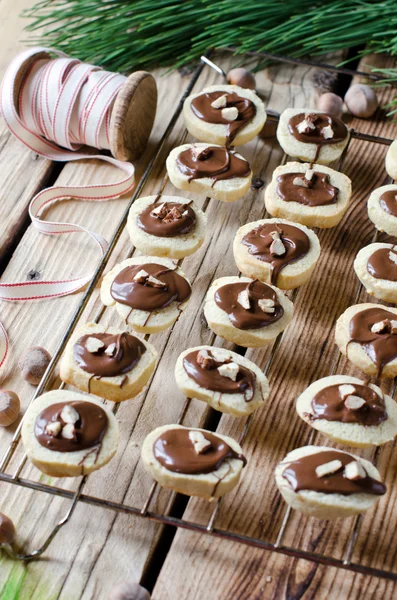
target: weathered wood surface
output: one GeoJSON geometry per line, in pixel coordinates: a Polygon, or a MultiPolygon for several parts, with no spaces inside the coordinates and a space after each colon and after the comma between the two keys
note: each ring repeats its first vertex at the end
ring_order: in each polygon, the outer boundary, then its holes
{"type": "MultiPolygon", "coordinates": [[[[365,216],[365,206],[360,217],[356,206],[337,230],[320,234],[325,251],[315,282],[299,292],[296,318],[280,348],[270,373],[273,387],[271,411],[261,410],[246,442],[247,454],[252,457],[240,487],[225,499],[217,524],[256,536],[262,529],[264,537],[274,539],[284,508],[273,485],[273,466],[287,450],[306,442],[308,427],[298,422],[293,410],[293,397],[312,379],[323,374],[336,351],[329,336],[334,318],[354,299],[355,278],[347,278],[355,251],[369,239],[373,228],[365,216]],[[322,306],[334,287],[330,280],[321,294],[320,278],[337,268],[344,286],[334,297],[332,309],[322,306]],[[297,339],[304,340],[306,328],[310,329],[310,352],[296,354],[297,339]],[[287,430],[278,414],[288,409],[287,430]],[[353,221],[363,240],[347,229],[353,221]],[[335,238],[344,246],[343,254],[336,251],[335,238]],[[321,326],[312,331],[312,325],[322,320],[321,326]],[[276,509],[270,524],[268,517],[272,509],[276,509]],[[325,347],[320,361],[320,348],[325,347]]],[[[214,278],[236,272],[230,245],[235,232],[241,224],[259,218],[263,212],[262,192],[251,191],[233,206],[211,201],[207,206],[208,224],[206,243],[196,254],[184,261],[183,268],[194,283],[194,294],[184,314],[172,331],[151,338],[162,358],[149,388],[133,401],[121,405],[118,415],[122,435],[118,454],[108,466],[90,477],[84,492],[141,507],[152,483],[139,462],[140,446],[146,434],[157,425],[177,421],[184,399],[175,387],[172,375],[173,365],[182,348],[214,339],[200,321],[201,307],[206,290],[214,278]]],[[[0,599],[106,598],[114,583],[127,578],[138,579],[151,567],[151,559],[161,528],[141,519],[136,519],[79,504],[71,522],[60,533],[42,560],[25,565],[0,556],[0,599]]],[[[179,598],[207,597],[209,588],[213,598],[300,597],[310,585],[310,594],[326,574],[326,594],[335,578],[332,593],[355,597],[351,591],[355,577],[304,563],[294,561],[179,531],[154,591],[154,597],[179,598]]],[[[2,305],[1,316],[11,335],[12,347],[2,386],[17,390],[26,408],[33,389],[21,381],[15,367],[19,354],[30,344],[40,344],[53,351],[80,299],[81,293],[46,303],[2,305]]],[[[92,246],[80,235],[57,239],[41,236],[29,226],[3,275],[3,281],[23,280],[32,268],[45,277],[75,273],[78,268],[96,265],[96,255],[91,256],[92,246]]],[[[3,182],[2,223],[13,242],[19,229],[22,211],[32,194],[52,172],[52,166],[45,161],[33,162],[31,154],[7,134],[0,152],[3,182]],[[11,176],[20,168],[17,183],[11,176]]],[[[68,508],[67,501],[1,483],[1,509],[10,514],[18,526],[20,541],[28,541],[27,549],[37,548],[68,508]]],[[[258,76],[258,86],[270,108],[280,110],[289,106],[312,106],[324,75],[314,69],[276,66],[258,76]]],[[[62,202],[51,209],[50,218],[70,218],[110,238],[128,201],[124,198],[102,205],[62,202]]],[[[382,184],[384,173],[380,162],[385,150],[370,147],[373,168],[368,170],[367,145],[360,144],[344,166],[355,172],[356,200],[364,203],[368,188],[382,184]]],[[[340,549],[348,532],[314,526],[294,517],[285,541],[321,551],[340,549]]],[[[174,73],[158,79],[160,95],[155,131],[147,152],[138,165],[138,176],[143,170],[188,79],[174,73]]],[[[276,143],[255,140],[242,151],[252,163],[255,175],[268,182],[282,155],[276,143]]],[[[60,183],[103,181],[115,175],[112,169],[89,162],[64,167],[58,179],[60,183]]],[[[183,424],[203,424],[208,412],[203,403],[191,401],[183,424]]],[[[17,49],[14,20],[3,31],[7,49],[3,69],[17,49]]],[[[27,464],[21,476],[76,489],[76,482],[51,480],[27,464]]],[[[205,521],[209,513],[206,504],[192,501],[184,517],[205,521]]],[[[146,195],[157,191],[164,173],[162,159],[142,193],[146,195]]],[[[133,247],[124,233],[108,266],[126,257],[133,247]]],[[[164,490],[155,496],[150,509],[164,511],[173,497],[164,490]]],[[[244,422],[221,417],[220,430],[237,435],[244,422]]],[[[183,129],[181,118],[161,157],[179,142],[183,129]]],[[[98,294],[93,295],[81,322],[93,317],[99,308],[98,294]]],[[[195,89],[219,81],[216,74],[206,69],[195,89]]],[[[0,433],[0,452],[4,452],[13,432],[4,429],[0,433]]],[[[113,309],[107,309],[102,319],[107,323],[121,324],[113,309]]],[[[264,365],[269,351],[248,353],[259,364],[264,365]]],[[[18,465],[23,450],[19,447],[9,473],[18,465]]],[[[11,14],[11,1],[2,0],[3,13],[11,14]]],[[[371,578],[360,578],[369,591],[375,584],[371,578]]],[[[365,560],[366,553],[360,541],[356,548],[363,554],[356,560],[365,560]]],[[[387,538],[376,548],[381,560],[387,538]]],[[[381,531],[392,537],[391,528],[381,531]]],[[[195,201],[206,206],[203,198],[195,201]]]]}

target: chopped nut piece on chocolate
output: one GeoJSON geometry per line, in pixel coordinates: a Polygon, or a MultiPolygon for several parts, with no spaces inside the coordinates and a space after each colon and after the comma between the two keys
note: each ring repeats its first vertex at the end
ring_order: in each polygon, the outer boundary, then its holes
{"type": "Polygon", "coordinates": [[[276,239],[273,239],[273,241],[270,246],[270,254],[277,256],[280,256],[286,253],[286,248],[280,238],[276,239]]]}
{"type": "Polygon", "coordinates": [[[309,188],[309,183],[306,179],[298,177],[295,177],[293,180],[293,185],[300,187],[309,188]]]}
{"type": "Polygon", "coordinates": [[[195,452],[198,454],[202,454],[211,447],[211,441],[207,440],[202,432],[196,431],[189,431],[189,437],[192,442],[194,446],[195,452]]]}
{"type": "Polygon", "coordinates": [[[349,395],[345,400],[344,403],[347,409],[350,410],[357,410],[359,409],[366,404],[366,401],[358,396],[353,395],[349,395]]]}
{"type": "Polygon", "coordinates": [[[334,132],[331,126],[329,125],[328,125],[321,130],[322,136],[326,139],[332,139],[334,136],[334,132]]]}
{"type": "Polygon", "coordinates": [[[219,97],[211,103],[211,106],[214,108],[221,108],[226,107],[227,103],[227,96],[226,94],[219,97]]]}
{"type": "Polygon", "coordinates": [[[392,251],[390,251],[389,254],[389,258],[393,263],[397,264],[397,254],[392,251]]]}
{"type": "Polygon", "coordinates": [[[182,216],[188,216],[189,214],[187,210],[185,210],[182,214],[182,216]]]}
{"type": "Polygon", "coordinates": [[[65,405],[62,410],[60,416],[62,420],[66,423],[70,423],[73,424],[77,422],[80,418],[79,414],[73,407],[69,405],[65,405]]]}
{"type": "Polygon", "coordinates": [[[218,367],[218,371],[220,375],[228,378],[232,380],[232,381],[236,381],[238,373],[240,368],[238,364],[234,362],[230,362],[222,365],[218,367]]]}
{"type": "Polygon", "coordinates": [[[393,334],[397,334],[397,320],[390,320],[391,329],[391,333],[393,334]]]}
{"type": "Polygon", "coordinates": [[[104,343],[100,340],[98,338],[90,337],[86,340],[85,346],[89,353],[97,353],[103,346],[104,348],[104,343]]]}
{"type": "Polygon", "coordinates": [[[211,348],[211,353],[214,359],[219,362],[223,362],[230,361],[231,357],[231,356],[225,353],[225,351],[217,348],[211,348]]]}
{"type": "Polygon", "coordinates": [[[221,112],[223,118],[229,121],[233,121],[237,119],[238,117],[238,111],[237,107],[234,106],[232,107],[223,108],[221,112]]]}
{"type": "Polygon", "coordinates": [[[259,299],[258,301],[258,305],[261,310],[266,313],[271,314],[275,312],[275,302],[271,299],[259,299]]]}
{"type": "Polygon", "coordinates": [[[197,355],[197,361],[200,367],[204,369],[209,369],[207,370],[214,368],[215,364],[215,362],[213,358],[209,355],[208,351],[204,349],[205,350],[200,350],[197,355]]]}
{"type": "Polygon", "coordinates": [[[322,465],[317,466],[315,470],[317,477],[321,478],[334,473],[336,472],[343,466],[341,461],[339,460],[333,460],[329,462],[322,465]]]}
{"type": "Polygon", "coordinates": [[[248,290],[246,289],[239,293],[237,297],[237,301],[244,309],[249,310],[251,306],[249,296],[248,290]]]}
{"type": "Polygon", "coordinates": [[[152,210],[150,214],[161,219],[164,218],[164,217],[167,213],[166,203],[161,203],[159,206],[152,210]]]}
{"type": "Polygon", "coordinates": [[[177,207],[173,207],[166,215],[163,219],[163,220],[165,223],[180,219],[182,216],[181,212],[179,211],[177,207]]]}
{"type": "Polygon", "coordinates": [[[390,332],[391,325],[389,320],[385,318],[385,320],[375,323],[372,325],[371,330],[372,333],[386,333],[390,332]]]}
{"type": "Polygon", "coordinates": [[[166,283],[163,282],[155,277],[151,275],[149,275],[147,279],[147,284],[152,287],[159,288],[164,288],[166,287],[166,283]]]}
{"type": "Polygon", "coordinates": [[[343,385],[339,385],[339,393],[343,401],[344,400],[350,395],[354,395],[356,391],[356,389],[353,385],[349,384],[341,384],[343,385]]]}
{"type": "Polygon", "coordinates": [[[365,478],[367,474],[362,464],[358,461],[354,461],[347,464],[344,469],[343,476],[350,480],[356,480],[365,478]]]}
{"type": "Polygon", "coordinates": [[[312,121],[309,117],[310,116],[306,116],[306,118],[299,123],[297,127],[297,131],[300,133],[309,133],[310,131],[315,129],[315,127],[312,121]]]}
{"type": "Polygon", "coordinates": [[[106,348],[105,353],[107,356],[112,357],[114,354],[116,350],[116,343],[112,343],[106,348]]]}
{"type": "Polygon", "coordinates": [[[56,422],[51,422],[47,424],[45,428],[45,432],[49,435],[55,437],[59,434],[62,428],[62,424],[58,421],[54,421],[56,422]]]}
{"type": "Polygon", "coordinates": [[[313,177],[314,173],[315,172],[311,169],[308,169],[305,173],[305,178],[307,181],[311,181],[313,177]]]}
{"type": "Polygon", "coordinates": [[[133,278],[134,281],[138,283],[145,283],[149,275],[146,271],[142,269],[143,270],[138,271],[133,278]]]}
{"type": "Polygon", "coordinates": [[[74,424],[70,423],[69,423],[63,427],[61,435],[63,439],[73,439],[75,436],[75,429],[74,424]]]}

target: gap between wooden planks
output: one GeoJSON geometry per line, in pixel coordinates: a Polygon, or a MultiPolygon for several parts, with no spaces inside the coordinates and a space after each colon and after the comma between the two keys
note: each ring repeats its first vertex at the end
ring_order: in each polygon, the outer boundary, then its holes
{"type": "MultiPolygon", "coordinates": [[[[367,216],[366,200],[371,190],[385,183],[387,176],[384,170],[385,148],[353,140],[342,169],[353,180],[353,198],[345,217],[339,227],[319,233],[322,251],[318,267],[310,282],[299,291],[295,305],[295,316],[292,324],[285,332],[270,371],[271,399],[268,408],[258,411],[243,446],[249,463],[238,488],[224,497],[215,526],[275,542],[286,507],[274,483],[274,466],[292,449],[306,444],[311,430],[296,414],[294,407],[295,397],[312,381],[329,374],[338,352],[333,340],[333,331],[336,318],[355,300],[358,283],[353,270],[353,261],[358,249],[372,241],[374,229],[367,216]]],[[[396,585],[389,581],[359,575],[249,548],[242,545],[178,530],[154,590],[153,600],[180,598],[201,599],[210,588],[212,600],[231,598],[247,599],[354,598],[378,597],[393,598],[396,594],[396,585]]],[[[366,513],[351,561],[395,571],[397,546],[394,533],[396,518],[396,471],[394,442],[381,449],[378,465],[389,489],[375,509],[366,513]]],[[[282,544],[343,558],[352,529],[353,519],[332,523],[318,521],[293,513],[282,544]]],[[[350,123],[356,129],[392,138],[396,137],[396,126],[390,123],[356,120],[350,123]]],[[[192,499],[184,515],[184,519],[207,523],[212,507],[192,499]]],[[[238,437],[244,422],[223,415],[217,431],[238,437]]],[[[340,359],[337,372],[361,376],[345,359],[340,359]]],[[[253,350],[246,354],[263,367],[267,359],[261,351],[253,350]]],[[[325,439],[317,433],[314,444],[328,445],[325,439]]],[[[362,292],[358,302],[377,301],[362,292]]],[[[385,60],[379,57],[370,59],[379,66],[385,66],[385,60]]],[[[380,94],[384,103],[390,97],[391,92],[380,94]]],[[[361,453],[371,457],[371,451],[361,453]]]]}
{"type": "MultiPolygon", "coordinates": [[[[240,223],[259,218],[264,206],[257,192],[251,192],[247,197],[232,206],[211,202],[209,206],[209,226],[206,244],[197,254],[184,262],[184,270],[195,279],[194,295],[186,311],[170,336],[166,333],[153,339],[159,350],[166,349],[165,360],[161,362],[150,388],[139,398],[122,406],[118,417],[122,429],[119,453],[109,466],[91,478],[85,491],[97,495],[126,501],[135,505],[142,503],[151,484],[139,461],[139,446],[147,432],[161,423],[176,421],[183,401],[175,389],[173,378],[169,373],[181,348],[181,335],[185,345],[205,343],[211,334],[200,325],[200,312],[202,300],[212,278],[236,272],[229,244],[240,223]]],[[[62,597],[104,598],[114,583],[127,577],[139,578],[160,528],[141,520],[118,517],[106,511],[96,511],[80,505],[70,525],[63,529],[48,552],[49,561],[20,565],[3,558],[0,577],[4,579],[3,591],[11,586],[21,587],[19,598],[62,597]]],[[[32,548],[41,544],[46,534],[65,512],[68,502],[2,485],[4,506],[15,506],[16,516],[12,515],[20,525],[21,539],[28,539],[32,548]]],[[[11,323],[19,324],[14,330],[17,347],[26,347],[28,336],[36,336],[40,331],[40,343],[53,342],[56,332],[62,330],[71,313],[71,297],[57,301],[56,311],[53,302],[45,305],[37,304],[34,312],[22,305],[11,305],[11,323]]],[[[269,100],[269,106],[280,109],[290,105],[293,97],[299,105],[313,105],[314,87],[311,79],[316,70],[283,68],[276,66],[263,76],[260,85],[269,100]]],[[[282,157],[276,144],[275,150],[266,155],[263,142],[257,140],[245,148],[244,154],[252,161],[255,173],[268,180],[282,157]]],[[[27,256],[31,255],[37,234],[29,229],[5,273],[7,277],[19,272],[27,256]]],[[[76,207],[75,218],[100,232],[109,232],[110,218],[104,224],[81,204],[76,207]]],[[[73,257],[87,256],[74,240],[72,254],[66,239],[52,248],[66,259],[65,270],[70,268],[73,257]]],[[[204,404],[193,401],[183,423],[196,425],[204,420],[206,412],[204,404]]],[[[83,175],[97,177],[97,171],[84,166],[84,173],[78,172],[73,164],[62,171],[61,178],[77,178],[83,175]]],[[[125,257],[132,245],[124,235],[112,258],[112,263],[125,257]]],[[[152,505],[155,510],[163,510],[170,497],[169,492],[162,492],[152,505]]],[[[208,69],[196,89],[217,81],[216,75],[208,69]]],[[[170,78],[163,92],[164,111],[169,113],[169,103],[165,104],[165,93],[170,100],[170,78]]],[[[97,296],[90,304],[85,317],[95,314],[98,303],[97,296]]],[[[23,471],[23,477],[38,477],[38,471],[28,466],[23,471]]],[[[144,189],[145,194],[157,191],[159,177],[144,189]]],[[[70,208],[60,204],[53,209],[57,218],[70,208]]],[[[44,257],[51,239],[46,237],[39,247],[44,257]]],[[[111,311],[106,311],[106,322],[120,323],[111,311]]],[[[105,215],[115,215],[115,208],[108,205],[105,215]]],[[[168,148],[178,143],[175,135],[168,148]]],[[[14,465],[21,459],[18,452],[14,465]]],[[[49,479],[41,475],[42,482],[49,479]]]]}

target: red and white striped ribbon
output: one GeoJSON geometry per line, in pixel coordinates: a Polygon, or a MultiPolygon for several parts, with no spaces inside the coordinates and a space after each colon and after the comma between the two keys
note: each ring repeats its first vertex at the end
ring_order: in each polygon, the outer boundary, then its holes
{"type": "MultiPolygon", "coordinates": [[[[0,92],[1,112],[10,131],[24,144],[37,154],[56,161],[68,161],[95,158],[111,164],[123,171],[123,178],[115,183],[80,186],[53,186],[38,193],[30,203],[29,212],[33,225],[42,233],[49,235],[72,233],[86,233],[97,243],[102,257],[108,245],[103,237],[79,225],[64,222],[44,221],[41,217],[53,202],[73,198],[88,201],[104,201],[118,197],[130,190],[134,183],[134,166],[104,155],[95,155],[78,152],[82,145],[94,146],[99,149],[110,149],[109,124],[114,100],[126,78],[120,74],[107,72],[97,67],[69,58],[64,54],[49,48],[36,47],[21,53],[10,64],[5,74],[0,92]],[[21,68],[30,58],[32,62],[19,86],[18,78],[21,68]],[[50,53],[59,57],[53,59],[36,56],[43,52],[50,53]]],[[[34,281],[15,283],[0,283],[0,300],[10,301],[54,298],[70,294],[81,288],[91,280],[93,273],[88,273],[69,280],[34,281]]],[[[0,322],[0,368],[4,363],[8,349],[8,341],[6,331],[0,322]]]]}

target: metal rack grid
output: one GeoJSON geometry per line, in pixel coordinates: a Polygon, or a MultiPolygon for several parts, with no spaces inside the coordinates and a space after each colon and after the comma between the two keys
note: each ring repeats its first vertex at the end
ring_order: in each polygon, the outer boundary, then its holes
{"type": "MultiPolygon", "coordinates": [[[[5,472],[20,442],[21,427],[20,423],[9,446],[0,461],[0,480],[24,488],[45,493],[69,500],[71,504],[65,515],[53,529],[41,547],[26,555],[15,553],[11,546],[4,544],[0,546],[5,551],[13,558],[19,560],[30,560],[38,557],[45,552],[60,529],[70,520],[76,507],[79,502],[125,514],[137,516],[162,524],[206,534],[292,557],[309,560],[315,563],[391,580],[397,581],[397,573],[351,562],[352,553],[358,536],[362,518],[361,514],[357,517],[349,539],[344,559],[283,545],[282,541],[292,511],[290,507],[286,508],[284,517],[274,543],[215,527],[221,500],[216,501],[207,524],[204,525],[168,514],[176,495],[172,492],[165,511],[161,514],[148,510],[158,484],[154,482],[141,508],[100,498],[82,492],[89,476],[82,477],[76,491],[69,490],[23,478],[21,474],[27,458],[25,453],[13,475],[5,472]]],[[[125,227],[130,207],[140,195],[160,157],[165,144],[172,132],[182,111],[184,100],[192,91],[206,63],[223,76],[223,70],[211,61],[208,54],[202,57],[190,80],[146,169],[143,174],[110,242],[109,246],[82,298],[40,384],[32,398],[31,403],[47,389],[56,366],[70,338],[92,295],[125,227]]],[[[360,72],[319,63],[266,54],[266,58],[271,58],[288,63],[320,67],[332,71],[352,75],[365,75],[360,72]]],[[[351,138],[389,146],[393,140],[351,130],[351,138]]],[[[275,341],[264,369],[264,375],[268,374],[282,338],[282,332],[275,341]]],[[[252,415],[247,418],[238,442],[242,444],[248,432],[252,419],[252,415]]],[[[182,422],[191,401],[187,398],[182,408],[177,423],[182,422]]],[[[340,357],[339,351],[330,374],[335,374],[340,357]]],[[[105,310],[105,306],[99,311],[94,320],[98,323],[105,310]]],[[[358,301],[362,288],[361,282],[357,289],[355,302],[358,301]]],[[[311,430],[308,443],[311,444],[316,434],[315,430],[311,430]]],[[[348,144],[339,162],[338,169],[340,169],[348,148],[348,144]]],[[[278,117],[268,113],[268,120],[278,121],[278,117]]],[[[258,58],[263,58],[263,53],[249,53],[258,58]]],[[[159,192],[164,189],[167,179],[166,175],[159,192]]],[[[293,301],[299,292],[296,288],[292,294],[293,301]]],[[[183,143],[187,135],[185,130],[180,143],[183,143]]],[[[117,412],[119,404],[115,404],[113,411],[117,412]]],[[[397,389],[396,383],[392,391],[394,396],[397,389]]],[[[204,210],[208,205],[209,197],[204,204],[204,210]]],[[[376,460],[378,452],[375,450],[373,459],[376,460]]],[[[216,337],[213,333],[212,344],[216,337]]],[[[284,155],[283,162],[288,158],[284,155]]],[[[373,241],[377,239],[376,232],[373,241]]]]}

